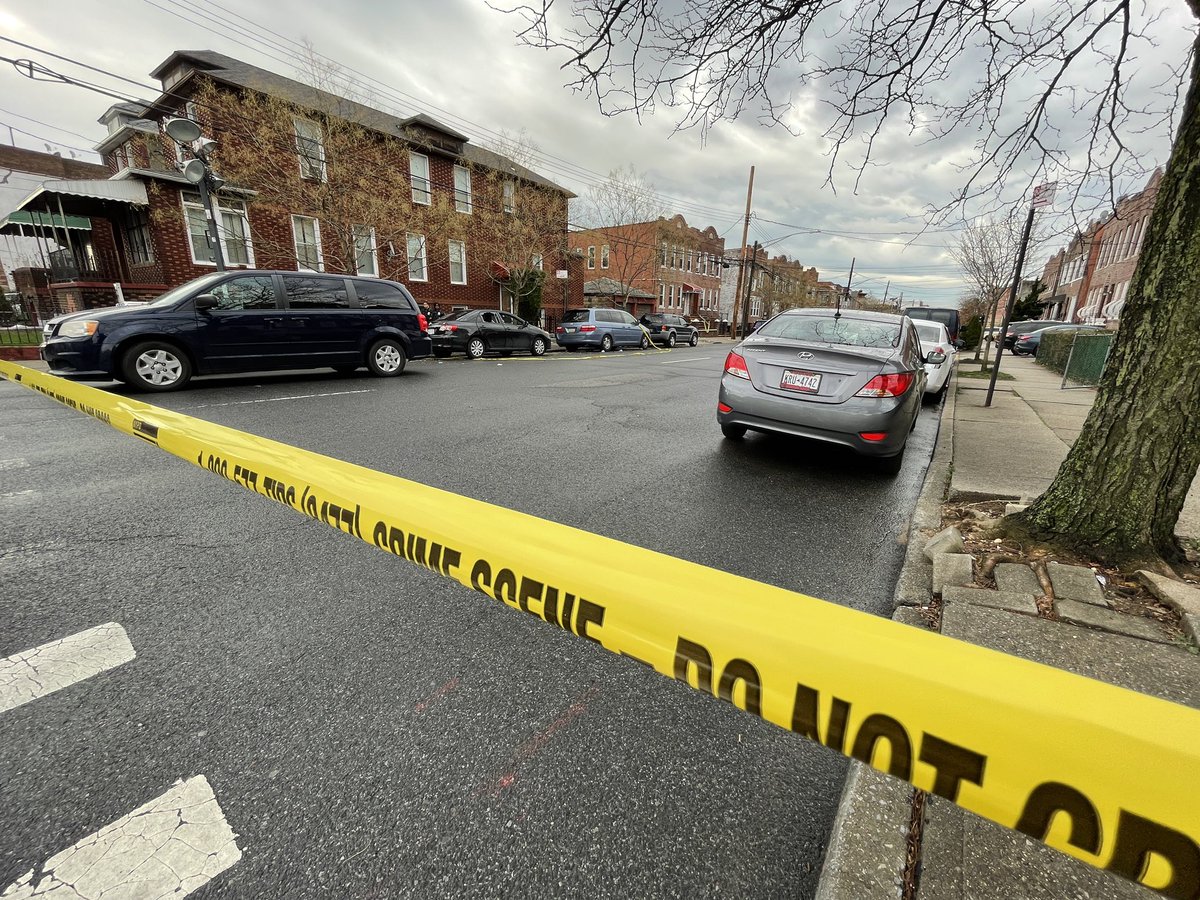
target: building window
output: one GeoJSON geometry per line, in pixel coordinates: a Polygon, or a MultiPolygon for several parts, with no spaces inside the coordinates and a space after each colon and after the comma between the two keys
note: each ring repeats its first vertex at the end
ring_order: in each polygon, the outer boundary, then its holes
{"type": "Polygon", "coordinates": [[[472,210],[471,174],[469,169],[456,165],[453,170],[455,199],[455,207],[458,212],[470,214],[472,210]]]}
{"type": "Polygon", "coordinates": [[[596,269],[596,249],[595,245],[589,245],[587,252],[587,269],[596,269]]]}
{"type": "Polygon", "coordinates": [[[324,182],[326,178],[325,157],[322,129],[318,123],[297,117],[293,119],[295,141],[299,162],[301,179],[324,182]]]}
{"type": "Polygon", "coordinates": [[[134,210],[129,213],[125,223],[125,239],[130,263],[134,265],[154,262],[153,247],[150,231],[149,218],[145,210],[134,210]]]}
{"type": "Polygon", "coordinates": [[[408,274],[410,280],[423,282],[428,280],[425,236],[411,233],[407,235],[407,248],[408,274]]]}
{"type": "Polygon", "coordinates": [[[360,225],[353,227],[353,232],[355,247],[356,266],[355,270],[358,275],[378,276],[377,255],[375,237],[375,231],[372,226],[360,225]]]}
{"type": "Polygon", "coordinates": [[[421,154],[410,152],[409,156],[412,191],[412,202],[421,205],[431,205],[431,193],[429,163],[428,157],[421,154]]]}
{"type": "Polygon", "coordinates": [[[609,245],[602,245],[600,257],[600,267],[603,269],[608,269],[610,262],[610,249],[609,245]]]}
{"type": "MultiPolygon", "coordinates": [[[[254,266],[254,256],[245,204],[241,201],[215,196],[213,202],[217,218],[217,229],[227,264],[254,266]]],[[[207,234],[205,209],[198,194],[183,193],[181,197],[187,224],[192,261],[201,265],[215,265],[215,255],[207,234]]]]}
{"type": "Polygon", "coordinates": [[[676,294],[676,285],[672,284],[669,287],[669,300],[668,305],[672,307],[675,306],[676,294]]]}
{"type": "Polygon", "coordinates": [[[134,165],[134,154],[132,141],[127,141],[117,147],[113,155],[115,167],[118,172],[134,165]]]}
{"type": "Polygon", "coordinates": [[[666,291],[666,285],[659,283],[659,306],[661,307],[665,305],[666,291]]]}
{"type": "Polygon", "coordinates": [[[450,282],[454,284],[463,285],[467,284],[466,253],[464,241],[451,240],[449,244],[450,282]]]}
{"type": "Polygon", "coordinates": [[[503,212],[507,214],[512,214],[515,210],[515,183],[512,181],[505,181],[502,188],[503,194],[503,212]]]}
{"type": "Polygon", "coordinates": [[[297,267],[300,271],[323,271],[323,258],[322,254],[319,223],[316,218],[294,215],[291,218],[297,267]]]}
{"type": "Polygon", "coordinates": [[[538,271],[542,271],[544,268],[544,258],[542,254],[538,253],[534,253],[531,257],[531,262],[532,268],[538,271]]]}

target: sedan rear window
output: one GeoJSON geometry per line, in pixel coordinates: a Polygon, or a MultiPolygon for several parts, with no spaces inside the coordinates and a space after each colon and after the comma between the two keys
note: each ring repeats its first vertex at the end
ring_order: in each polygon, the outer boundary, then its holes
{"type": "Polygon", "coordinates": [[[568,310],[561,321],[566,322],[584,322],[590,320],[591,311],[587,309],[568,310]]]}
{"type": "Polygon", "coordinates": [[[941,338],[941,328],[937,323],[917,322],[913,322],[921,339],[928,341],[939,341],[941,338]]]}
{"type": "Polygon", "coordinates": [[[901,333],[899,323],[895,323],[851,318],[846,316],[834,317],[783,315],[774,318],[763,325],[755,334],[762,336],[829,344],[879,348],[898,347],[901,333]]]}

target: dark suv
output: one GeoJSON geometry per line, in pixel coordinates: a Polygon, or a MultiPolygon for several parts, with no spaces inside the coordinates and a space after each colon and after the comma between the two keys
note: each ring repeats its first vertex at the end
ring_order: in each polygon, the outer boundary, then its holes
{"type": "Polygon", "coordinates": [[[55,375],[81,380],[118,379],[145,391],[168,391],[183,387],[193,375],[329,367],[344,373],[366,366],[375,376],[400,375],[408,360],[430,356],[432,348],[425,317],[404,285],[379,279],[293,271],[242,270],[204,275],[172,290],[147,305],[84,311],[46,322],[41,355],[55,375]]]}
{"type": "Polygon", "coordinates": [[[646,328],[654,342],[673,348],[677,342],[685,342],[692,346],[697,346],[699,339],[699,333],[696,327],[688,323],[686,319],[679,315],[662,313],[643,314],[639,320],[646,328]]]}

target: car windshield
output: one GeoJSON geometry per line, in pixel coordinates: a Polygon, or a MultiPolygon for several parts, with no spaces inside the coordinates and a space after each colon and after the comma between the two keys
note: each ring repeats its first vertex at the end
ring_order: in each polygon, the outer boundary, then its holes
{"type": "Polygon", "coordinates": [[[761,336],[774,337],[836,345],[882,348],[896,347],[899,343],[901,333],[899,323],[852,318],[846,316],[828,317],[781,315],[764,324],[756,333],[761,336]]]}
{"type": "Polygon", "coordinates": [[[211,273],[199,277],[175,288],[158,297],[147,305],[153,307],[169,306],[194,293],[203,293],[205,288],[212,285],[222,278],[226,277],[226,273],[211,273]]]}
{"type": "Polygon", "coordinates": [[[477,319],[479,315],[479,310],[470,310],[453,314],[443,321],[471,321],[477,319]]]}
{"type": "Polygon", "coordinates": [[[580,322],[589,320],[591,311],[587,309],[578,309],[574,310],[569,310],[562,319],[563,322],[580,322]]]}
{"type": "Polygon", "coordinates": [[[941,340],[941,328],[938,324],[930,322],[914,322],[920,338],[924,341],[936,342],[941,340]]]}

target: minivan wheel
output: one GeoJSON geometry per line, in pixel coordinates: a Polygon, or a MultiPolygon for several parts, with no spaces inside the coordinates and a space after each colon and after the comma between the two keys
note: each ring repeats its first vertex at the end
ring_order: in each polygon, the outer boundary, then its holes
{"type": "Polygon", "coordinates": [[[176,345],[159,341],[147,341],[134,346],[123,356],[121,368],[124,380],[135,388],[148,391],[163,392],[181,388],[188,382],[192,374],[192,366],[185,354],[176,345]]]}
{"type": "Polygon", "coordinates": [[[725,438],[736,440],[742,439],[746,435],[747,429],[745,426],[737,424],[721,424],[721,431],[725,438]]]}
{"type": "Polygon", "coordinates": [[[382,377],[389,377],[396,376],[402,373],[405,367],[407,359],[403,346],[393,338],[383,338],[374,343],[367,354],[367,365],[372,374],[382,377]]]}
{"type": "Polygon", "coordinates": [[[693,347],[697,346],[699,341],[698,332],[693,331],[693,332],[689,341],[689,345],[693,347]]]}
{"type": "Polygon", "coordinates": [[[666,344],[667,348],[673,348],[677,342],[677,338],[675,332],[671,332],[668,336],[666,344]]]}
{"type": "Polygon", "coordinates": [[[472,359],[478,359],[483,357],[486,351],[486,344],[482,338],[474,337],[468,343],[466,349],[467,356],[472,359]]]}
{"type": "Polygon", "coordinates": [[[641,338],[640,345],[640,349],[644,351],[650,348],[650,341],[644,332],[641,338]]]}
{"type": "Polygon", "coordinates": [[[531,354],[536,357],[542,356],[546,353],[547,347],[545,340],[540,337],[538,337],[533,340],[531,347],[531,354]]]}
{"type": "Polygon", "coordinates": [[[601,348],[602,352],[610,352],[613,348],[613,340],[610,334],[605,334],[602,339],[601,344],[601,348]]]}

